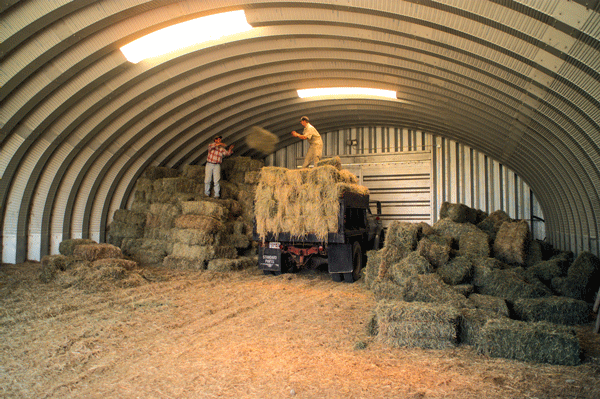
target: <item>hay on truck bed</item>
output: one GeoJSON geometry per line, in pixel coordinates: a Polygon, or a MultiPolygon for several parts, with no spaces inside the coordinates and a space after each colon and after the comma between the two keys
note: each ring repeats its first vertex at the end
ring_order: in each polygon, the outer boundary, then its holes
{"type": "Polygon", "coordinates": [[[362,197],[363,202],[368,203],[369,192],[367,188],[351,182],[347,176],[330,164],[309,169],[292,170],[279,167],[262,167],[255,198],[256,231],[261,240],[265,240],[269,234],[276,236],[281,233],[289,233],[291,237],[304,237],[309,234],[313,234],[321,241],[327,241],[328,233],[334,233],[338,231],[338,223],[340,199],[353,196],[357,198],[362,197]]]}

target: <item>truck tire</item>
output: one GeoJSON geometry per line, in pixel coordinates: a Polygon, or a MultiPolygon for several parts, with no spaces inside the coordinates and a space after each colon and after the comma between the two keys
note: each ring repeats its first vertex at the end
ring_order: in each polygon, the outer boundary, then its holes
{"type": "Polygon", "coordinates": [[[352,257],[353,271],[350,273],[344,273],[344,282],[348,283],[352,283],[360,279],[363,266],[363,260],[362,249],[359,241],[355,241],[352,248],[352,257]]]}

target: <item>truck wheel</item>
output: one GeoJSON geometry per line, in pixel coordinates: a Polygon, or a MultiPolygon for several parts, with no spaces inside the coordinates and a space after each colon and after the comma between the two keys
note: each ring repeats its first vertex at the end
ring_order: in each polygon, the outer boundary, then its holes
{"type": "Polygon", "coordinates": [[[363,266],[363,261],[362,250],[359,242],[355,241],[353,245],[352,252],[352,257],[353,271],[350,273],[344,273],[344,281],[347,283],[352,283],[360,279],[363,266]]]}

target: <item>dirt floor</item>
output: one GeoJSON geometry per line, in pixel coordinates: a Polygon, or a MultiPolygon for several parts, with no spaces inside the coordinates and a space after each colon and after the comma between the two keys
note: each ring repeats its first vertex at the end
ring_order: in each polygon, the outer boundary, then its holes
{"type": "Polygon", "coordinates": [[[33,262],[19,265],[1,265],[0,273],[0,397],[8,398],[425,398],[600,398],[600,340],[589,325],[576,327],[584,352],[584,361],[580,366],[571,367],[533,364],[480,356],[468,345],[449,350],[393,349],[382,345],[368,335],[366,326],[375,303],[372,295],[360,282],[353,284],[334,283],[324,274],[315,272],[278,276],[265,276],[255,269],[229,273],[176,271],[153,268],[144,270],[144,283],[135,287],[104,290],[69,288],[56,282],[44,284],[37,279],[42,265],[33,262]]]}

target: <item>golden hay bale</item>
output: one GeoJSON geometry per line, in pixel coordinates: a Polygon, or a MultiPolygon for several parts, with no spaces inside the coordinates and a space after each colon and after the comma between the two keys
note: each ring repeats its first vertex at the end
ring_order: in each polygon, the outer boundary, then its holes
{"type": "Polygon", "coordinates": [[[498,231],[493,245],[494,257],[501,260],[506,263],[524,265],[526,260],[530,237],[529,226],[525,220],[521,220],[514,222],[504,222],[498,231]]]}
{"type": "Polygon", "coordinates": [[[258,184],[260,179],[260,171],[249,171],[245,173],[244,183],[247,184],[258,184]]]}
{"type": "Polygon", "coordinates": [[[365,269],[364,274],[364,283],[367,289],[371,289],[375,281],[379,274],[379,267],[381,263],[381,250],[370,250],[366,252],[367,260],[365,269]]]}
{"type": "Polygon", "coordinates": [[[184,258],[195,259],[202,262],[218,258],[225,258],[232,259],[237,257],[237,250],[230,246],[215,246],[211,245],[207,246],[198,246],[196,245],[192,246],[179,243],[175,243],[173,246],[172,256],[184,258]]]}
{"type": "Polygon", "coordinates": [[[246,144],[251,148],[261,152],[264,154],[270,154],[274,152],[275,148],[279,141],[278,136],[261,127],[257,126],[253,126],[250,130],[248,135],[246,135],[245,140],[246,144]]]}
{"type": "Polygon", "coordinates": [[[147,178],[151,180],[155,180],[165,178],[176,177],[180,176],[180,172],[178,170],[167,167],[148,166],[144,172],[143,177],[147,178]]]}
{"type": "Polygon", "coordinates": [[[137,262],[130,260],[124,259],[106,258],[104,259],[99,259],[92,262],[91,265],[94,268],[99,269],[108,267],[117,266],[122,268],[126,270],[132,270],[138,267],[137,262]]]}
{"type": "Polygon", "coordinates": [[[468,257],[460,256],[452,259],[451,261],[437,269],[436,273],[440,276],[445,283],[451,285],[458,285],[470,279],[473,272],[473,263],[468,257]]]}
{"type": "Polygon", "coordinates": [[[477,212],[476,210],[465,205],[464,204],[456,203],[443,202],[440,209],[440,219],[447,218],[454,222],[461,223],[476,223],[477,219],[477,212]]]}
{"type": "Polygon", "coordinates": [[[203,165],[183,165],[183,176],[187,178],[193,179],[198,181],[203,182],[205,177],[205,166],[203,165]]]}
{"type": "Polygon", "coordinates": [[[482,328],[480,337],[477,341],[476,347],[478,352],[491,357],[512,359],[530,362],[575,366],[580,364],[580,349],[579,340],[571,328],[545,322],[525,322],[504,318],[489,321],[482,328]]]}
{"type": "Polygon", "coordinates": [[[484,308],[463,308],[459,310],[461,314],[460,327],[460,332],[459,339],[462,344],[471,345],[476,345],[481,335],[481,330],[489,320],[499,319],[505,317],[497,313],[484,308]]]}
{"type": "Polygon", "coordinates": [[[410,278],[417,275],[430,273],[434,270],[428,260],[417,252],[411,252],[405,257],[398,262],[393,264],[389,267],[387,277],[393,282],[399,285],[405,285],[410,278]]]}
{"type": "Polygon", "coordinates": [[[444,265],[449,261],[451,252],[451,246],[447,244],[442,244],[438,243],[431,239],[434,235],[430,236],[426,236],[419,241],[416,251],[422,256],[426,258],[436,269],[444,265]]]}
{"type": "Polygon", "coordinates": [[[297,188],[304,184],[308,182],[308,175],[309,169],[288,169],[285,173],[286,183],[291,186],[297,188]]]}
{"type": "Polygon", "coordinates": [[[215,233],[200,229],[181,229],[175,228],[171,230],[174,241],[189,245],[200,245],[204,246],[211,245],[221,245],[225,243],[226,235],[224,231],[219,231],[215,233]]]}
{"type": "Polygon", "coordinates": [[[482,309],[499,314],[500,316],[509,317],[510,313],[505,299],[499,297],[474,293],[469,296],[468,302],[478,309],[482,309]]]}
{"type": "Polygon", "coordinates": [[[338,172],[340,172],[340,176],[343,181],[344,182],[352,184],[359,184],[359,180],[357,176],[351,172],[345,169],[342,169],[338,172]]]}
{"type": "Polygon", "coordinates": [[[68,256],[72,255],[76,247],[80,245],[84,245],[97,244],[97,242],[93,240],[89,239],[68,239],[62,241],[59,245],[59,253],[63,255],[68,256]]]}
{"type": "Polygon", "coordinates": [[[206,265],[203,259],[198,259],[182,257],[174,255],[169,255],[163,259],[163,265],[165,268],[183,270],[206,270],[206,265]]]}
{"type": "Polygon", "coordinates": [[[532,298],[516,300],[513,304],[513,310],[517,318],[524,321],[545,321],[556,324],[567,325],[576,325],[588,323],[590,318],[591,305],[584,301],[566,297],[553,296],[544,298],[532,298]]]}
{"type": "Polygon", "coordinates": [[[480,230],[474,225],[470,223],[459,223],[455,222],[448,218],[444,218],[437,221],[432,227],[435,232],[439,235],[448,236],[458,242],[463,234],[470,232],[480,232],[480,230]]]}
{"type": "Polygon", "coordinates": [[[185,201],[181,202],[181,208],[183,214],[189,214],[209,216],[219,220],[225,220],[229,215],[228,209],[219,202],[203,200],[204,201],[185,201]]]}
{"type": "Polygon", "coordinates": [[[89,261],[95,261],[101,259],[111,258],[118,259],[122,259],[123,255],[120,248],[110,244],[90,244],[86,245],[81,245],[77,246],[74,250],[73,255],[79,257],[84,260],[89,261]]]}
{"type": "Polygon", "coordinates": [[[331,158],[326,158],[319,160],[315,166],[317,167],[327,165],[333,166],[337,169],[340,170],[342,169],[341,160],[339,156],[335,156],[331,158]]]}
{"type": "Polygon", "coordinates": [[[506,212],[500,210],[496,210],[488,215],[484,220],[477,224],[478,228],[484,231],[490,236],[492,240],[495,240],[496,235],[501,226],[505,222],[511,222],[513,221],[506,212]]]}
{"type": "Polygon", "coordinates": [[[315,167],[309,170],[308,175],[308,182],[318,185],[328,185],[334,183],[341,182],[342,180],[339,169],[334,166],[330,165],[322,165],[324,166],[315,167]]]}
{"type": "Polygon", "coordinates": [[[208,233],[216,233],[223,229],[223,223],[216,219],[209,216],[197,215],[189,214],[180,216],[174,220],[174,227],[181,229],[193,229],[206,231],[208,233]]]}
{"type": "Polygon", "coordinates": [[[470,306],[466,298],[448,285],[444,283],[438,275],[434,273],[422,274],[414,276],[408,279],[404,285],[405,289],[404,294],[402,299],[409,302],[423,302],[442,303],[460,308],[470,306]]]}
{"type": "Polygon", "coordinates": [[[144,225],[146,221],[146,216],[144,213],[131,211],[126,209],[117,209],[114,213],[113,220],[115,221],[122,222],[127,224],[140,225],[144,225]]]}
{"type": "Polygon", "coordinates": [[[482,257],[487,258],[490,254],[490,237],[484,231],[472,230],[461,235],[458,242],[460,255],[472,257],[482,257]]]}

